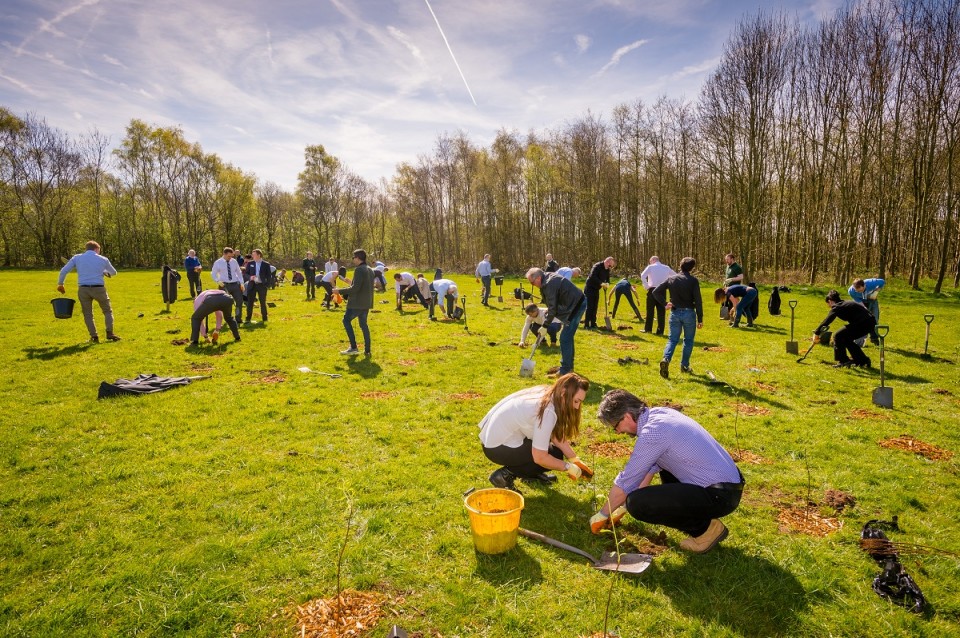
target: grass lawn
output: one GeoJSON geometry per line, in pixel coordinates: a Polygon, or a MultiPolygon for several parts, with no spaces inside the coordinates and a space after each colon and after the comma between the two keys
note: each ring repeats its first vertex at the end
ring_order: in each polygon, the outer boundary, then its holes
{"type": "MultiPolygon", "coordinates": [[[[7,636],[295,636],[297,604],[336,595],[337,559],[346,536],[341,575],[343,587],[386,594],[388,614],[369,635],[382,637],[394,622],[421,636],[501,637],[586,636],[601,631],[610,588],[609,629],[620,636],[960,636],[960,457],[935,460],[878,443],[905,434],[950,452],[960,452],[960,297],[955,290],[939,298],[892,281],[881,295],[882,323],[889,323],[886,383],[894,388],[894,410],[872,406],[871,391],[880,385],[878,348],[867,348],[874,370],[835,370],[829,348],[817,346],[802,364],[784,350],[790,327],[788,299],[797,299],[796,335],[803,353],[810,333],[827,312],[823,288],[796,287],[784,297],[782,317],[767,315],[765,288],[757,330],[732,330],[721,320],[705,283],[706,325],[697,335],[692,376],[679,374],[679,352],[666,382],[656,372],[665,339],[646,333],[622,304],[613,333],[578,331],[576,369],[593,382],[585,407],[580,456],[597,470],[593,483],[560,480],[555,488],[524,484],[523,525],[596,554],[614,547],[611,535],[591,536],[588,522],[625,460],[620,444],[632,443],[595,421],[596,406],[604,391],[623,386],[654,405],[677,404],[741,459],[747,487],[740,509],[725,519],[731,537],[702,557],[678,550],[682,534],[624,518],[625,548],[657,553],[653,566],[638,577],[594,571],[579,557],[523,539],[505,555],[476,554],[461,494],[485,486],[492,467],[480,450],[476,424],[490,407],[508,393],[545,381],[546,368],[559,362],[558,348],[540,351],[533,380],[519,378],[521,312],[512,295],[483,309],[473,277],[453,276],[467,294],[467,323],[430,322],[419,305],[395,311],[392,292],[378,295],[371,321],[374,355],[370,361],[338,355],[346,345],[340,311],[328,312],[305,300],[302,286],[271,290],[270,321],[242,327],[243,341],[191,350],[170,342],[189,337],[190,299],[163,313],[158,272],[123,272],[108,282],[121,343],[89,344],[78,306],[72,320],[53,319],[56,272],[0,272],[0,295],[10,302],[0,318],[8,380],[0,388],[0,634],[7,636]],[[904,557],[903,563],[930,601],[931,611],[918,617],[879,598],[870,587],[880,568],[856,544],[863,522],[895,515],[903,530],[890,538],[955,553],[904,557]],[[141,373],[211,377],[158,395],[97,401],[98,383],[141,373]],[[925,313],[933,313],[929,359],[923,359],[925,313]],[[830,506],[839,491],[856,501],[839,510],[830,506]],[[343,376],[336,379],[297,371],[300,366],[343,376]]],[[[67,294],[76,297],[76,277],[70,275],[67,294]]]]}

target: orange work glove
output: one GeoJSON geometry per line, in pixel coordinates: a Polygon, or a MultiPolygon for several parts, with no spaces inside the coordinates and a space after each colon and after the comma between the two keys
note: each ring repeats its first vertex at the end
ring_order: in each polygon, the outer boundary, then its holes
{"type": "Polygon", "coordinates": [[[611,528],[613,525],[618,524],[621,519],[627,514],[626,510],[624,506],[620,506],[610,515],[606,515],[601,511],[594,515],[590,520],[591,532],[598,535],[602,530],[611,528]]]}
{"type": "Polygon", "coordinates": [[[576,456],[568,460],[575,465],[580,468],[584,477],[588,478],[592,478],[594,475],[594,471],[585,463],[576,456]]]}
{"type": "Polygon", "coordinates": [[[565,462],[565,470],[571,480],[575,481],[582,476],[582,472],[581,468],[574,464],[569,462],[565,462]]]}

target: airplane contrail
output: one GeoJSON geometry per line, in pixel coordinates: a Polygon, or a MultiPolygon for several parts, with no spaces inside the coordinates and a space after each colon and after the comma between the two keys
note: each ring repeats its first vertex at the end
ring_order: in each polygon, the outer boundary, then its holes
{"type": "Polygon", "coordinates": [[[475,106],[477,106],[477,103],[475,99],[464,75],[456,59],[451,47],[433,10],[428,0],[425,0],[427,7],[434,19],[436,24],[452,58],[454,63],[464,82],[466,88],[475,106]]]}

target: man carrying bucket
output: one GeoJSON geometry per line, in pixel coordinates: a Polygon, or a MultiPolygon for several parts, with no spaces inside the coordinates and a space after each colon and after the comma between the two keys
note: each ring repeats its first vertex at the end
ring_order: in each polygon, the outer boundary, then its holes
{"type": "Polygon", "coordinates": [[[104,278],[118,274],[108,259],[100,254],[101,247],[97,242],[91,240],[86,243],[84,252],[73,256],[60,271],[57,289],[61,294],[65,294],[64,282],[68,273],[75,269],[78,275],[78,297],[86,326],[92,343],[99,343],[99,338],[93,316],[93,300],[97,301],[104,315],[106,334],[106,338],[111,341],[119,341],[120,337],[114,333],[114,323],[111,303],[104,284],[104,278]]]}

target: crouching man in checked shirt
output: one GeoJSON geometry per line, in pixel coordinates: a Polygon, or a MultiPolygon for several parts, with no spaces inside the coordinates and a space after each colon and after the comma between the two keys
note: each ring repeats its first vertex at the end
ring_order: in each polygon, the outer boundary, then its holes
{"type": "Polygon", "coordinates": [[[613,390],[606,393],[599,406],[597,418],[619,432],[636,436],[634,448],[624,469],[615,479],[606,503],[590,521],[592,532],[597,534],[628,512],[637,520],[679,529],[690,536],[679,544],[683,550],[704,554],[728,536],[728,530],[719,519],[733,512],[739,505],[744,485],[744,478],[728,453],[701,425],[676,410],[662,407],[650,408],[639,398],[624,390],[613,390]],[[653,477],[659,473],[661,484],[651,485],[653,477]]]}

